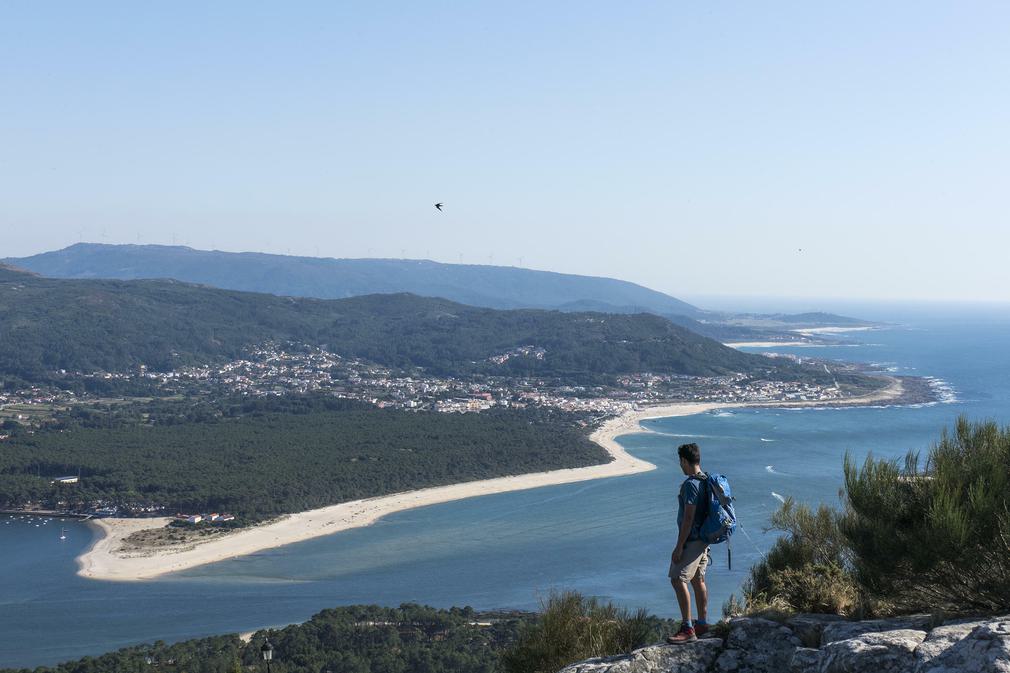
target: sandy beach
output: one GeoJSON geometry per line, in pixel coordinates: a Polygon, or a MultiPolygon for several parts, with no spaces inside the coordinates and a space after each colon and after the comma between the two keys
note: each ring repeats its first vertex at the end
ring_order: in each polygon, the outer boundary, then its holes
{"type": "Polygon", "coordinates": [[[743,348],[747,347],[760,348],[787,347],[816,347],[826,345],[821,343],[814,343],[803,341],[743,341],[741,342],[726,342],[722,345],[733,348],[743,348]]]}
{"type": "MultiPolygon", "coordinates": [[[[611,462],[600,465],[497,478],[423,489],[345,503],[285,516],[279,520],[180,549],[125,555],[118,552],[123,539],[138,530],[163,527],[169,520],[165,518],[133,519],[97,519],[90,522],[102,532],[87,551],[78,558],[78,574],[89,579],[119,581],[138,581],[371,524],[383,516],[408,509],[479,496],[603,478],[628,475],[655,469],[653,464],[638,459],[626,452],[614,439],[619,436],[641,431],[640,422],[645,419],[691,415],[723,408],[825,406],[825,402],[761,403],[698,403],[686,402],[641,408],[606,421],[590,437],[612,456],[611,462]]],[[[893,379],[888,387],[874,394],[831,403],[835,405],[865,405],[886,402],[900,396],[903,387],[898,379],[893,379]]]]}
{"type": "Polygon", "coordinates": [[[839,334],[851,332],[870,331],[877,328],[873,326],[856,326],[854,327],[823,327],[801,328],[790,330],[802,334],[839,334]]]}

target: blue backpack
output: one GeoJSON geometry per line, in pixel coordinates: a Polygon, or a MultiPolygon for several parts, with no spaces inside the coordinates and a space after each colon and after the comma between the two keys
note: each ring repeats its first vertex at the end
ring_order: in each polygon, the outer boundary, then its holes
{"type": "Polygon", "coordinates": [[[708,544],[717,544],[729,541],[738,526],[730,486],[727,478],[723,475],[715,473],[709,474],[702,473],[691,477],[704,484],[702,499],[705,505],[699,507],[703,514],[703,518],[700,528],[701,538],[708,544]]]}

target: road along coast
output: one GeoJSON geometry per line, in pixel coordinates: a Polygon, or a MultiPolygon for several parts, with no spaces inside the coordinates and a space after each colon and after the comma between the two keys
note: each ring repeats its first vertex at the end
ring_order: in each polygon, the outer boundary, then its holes
{"type": "MultiPolygon", "coordinates": [[[[91,579],[117,581],[139,581],[371,524],[384,516],[408,509],[485,495],[633,474],[655,469],[655,465],[631,456],[615,441],[618,436],[641,431],[640,422],[645,419],[691,415],[718,409],[749,407],[795,407],[828,406],[828,403],[811,401],[787,403],[707,403],[685,402],[652,406],[630,411],[604,422],[589,438],[610,453],[611,462],[599,465],[504,477],[429,488],[348,502],[285,516],[275,521],[179,548],[142,551],[120,552],[123,541],[134,532],[165,527],[169,518],[129,519],[106,518],[89,521],[100,533],[90,548],[77,559],[79,575],[91,579]]],[[[886,403],[901,397],[902,385],[899,379],[891,379],[888,386],[873,394],[831,402],[829,406],[847,406],[886,403]]]]}

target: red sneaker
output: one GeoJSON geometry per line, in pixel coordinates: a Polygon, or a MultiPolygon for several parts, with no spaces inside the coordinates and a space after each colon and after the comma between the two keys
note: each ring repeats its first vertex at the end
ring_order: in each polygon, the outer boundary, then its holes
{"type": "Polygon", "coordinates": [[[666,642],[669,644],[681,644],[698,641],[695,629],[683,624],[677,634],[667,637],[666,642]]]}
{"type": "Polygon", "coordinates": [[[699,638],[703,638],[707,636],[710,630],[709,624],[699,624],[695,623],[693,627],[697,637],[699,638]]]}

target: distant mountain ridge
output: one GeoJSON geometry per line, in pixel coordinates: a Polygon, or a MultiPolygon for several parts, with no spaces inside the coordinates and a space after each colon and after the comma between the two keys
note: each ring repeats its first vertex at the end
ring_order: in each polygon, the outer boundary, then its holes
{"type": "Polygon", "coordinates": [[[52,278],[101,278],[125,280],[167,278],[226,289],[290,296],[336,299],[370,294],[406,292],[423,296],[443,298],[468,305],[500,309],[527,308],[557,308],[563,310],[593,310],[620,313],[623,306],[660,315],[702,316],[706,313],[689,303],[633,283],[614,279],[499,266],[447,264],[425,260],[311,258],[251,252],[239,253],[197,250],[181,246],[139,245],[116,245],[80,243],[64,249],[22,258],[7,258],[5,263],[52,278]]]}

